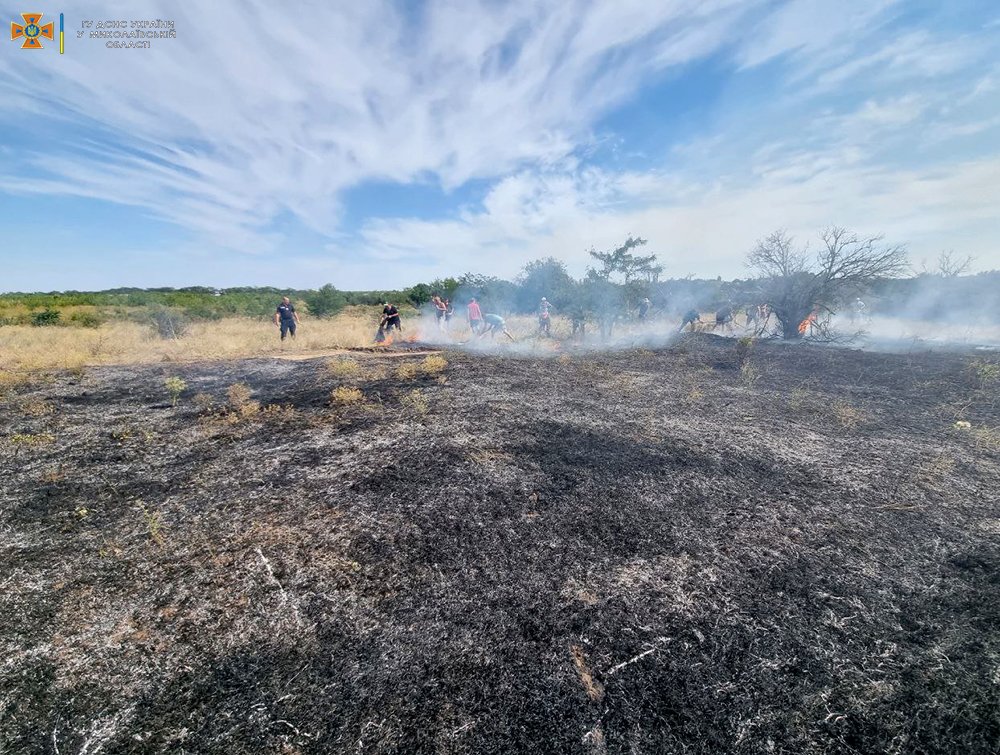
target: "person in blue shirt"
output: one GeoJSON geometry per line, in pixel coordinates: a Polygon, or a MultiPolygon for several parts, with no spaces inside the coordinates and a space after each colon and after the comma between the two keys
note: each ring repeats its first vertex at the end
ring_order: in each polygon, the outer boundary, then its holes
{"type": "Polygon", "coordinates": [[[483,316],[484,324],[483,328],[479,335],[482,338],[489,334],[492,340],[498,332],[506,336],[513,342],[514,338],[509,332],[506,327],[504,318],[496,314],[487,313],[483,316]]]}
{"type": "Polygon", "coordinates": [[[299,320],[294,307],[291,303],[289,297],[284,297],[274,313],[274,324],[280,328],[282,342],[289,333],[294,340],[297,325],[299,320]]]}

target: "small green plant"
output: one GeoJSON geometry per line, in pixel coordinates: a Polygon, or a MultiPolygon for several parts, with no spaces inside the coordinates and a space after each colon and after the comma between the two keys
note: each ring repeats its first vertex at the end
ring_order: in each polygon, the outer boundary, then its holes
{"type": "Polygon", "coordinates": [[[270,404],[263,407],[259,412],[259,416],[262,421],[279,423],[292,421],[298,416],[295,407],[291,405],[270,404]]]}
{"type": "Polygon", "coordinates": [[[186,383],[182,378],[174,376],[176,377],[169,377],[164,380],[164,384],[171,398],[172,405],[176,406],[180,396],[187,387],[186,383]]]}
{"type": "Polygon", "coordinates": [[[81,520],[86,519],[89,515],[89,510],[85,507],[81,505],[75,509],[74,514],[81,520]]]}

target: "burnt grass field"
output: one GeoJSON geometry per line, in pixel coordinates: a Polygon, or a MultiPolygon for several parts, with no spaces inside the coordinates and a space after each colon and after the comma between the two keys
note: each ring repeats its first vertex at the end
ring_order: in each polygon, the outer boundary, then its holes
{"type": "Polygon", "coordinates": [[[995,753],[1000,740],[1000,387],[989,364],[970,355],[886,354],[760,343],[741,370],[734,341],[702,334],[661,349],[524,358],[445,351],[446,366],[421,354],[101,368],[37,378],[9,388],[0,405],[0,753],[995,753]],[[163,381],[185,381],[175,406],[163,381]]]}

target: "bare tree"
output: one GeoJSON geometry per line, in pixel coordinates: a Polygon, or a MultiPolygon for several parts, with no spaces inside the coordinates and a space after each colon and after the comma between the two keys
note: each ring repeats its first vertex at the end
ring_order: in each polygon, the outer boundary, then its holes
{"type": "Polygon", "coordinates": [[[822,247],[814,254],[806,247],[798,247],[785,231],[776,231],[758,242],[748,257],[748,266],[757,273],[761,302],[767,304],[780,324],[783,337],[787,339],[800,339],[807,329],[802,325],[824,313],[831,313],[833,305],[844,291],[865,286],[879,279],[900,276],[907,268],[906,250],[900,245],[884,245],[882,236],[863,238],[843,228],[832,226],[820,232],[822,247]]]}
{"type": "Polygon", "coordinates": [[[937,274],[946,278],[954,278],[968,273],[971,268],[974,258],[968,255],[963,257],[958,255],[952,250],[941,252],[938,259],[937,274]]]}

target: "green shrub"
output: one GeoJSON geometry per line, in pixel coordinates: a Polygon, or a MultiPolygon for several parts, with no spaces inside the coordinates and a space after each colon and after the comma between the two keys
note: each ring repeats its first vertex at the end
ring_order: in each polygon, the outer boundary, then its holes
{"type": "Polygon", "coordinates": [[[308,293],[305,298],[309,313],[317,317],[325,317],[333,315],[340,311],[346,304],[346,299],[343,294],[330,284],[326,284],[317,291],[308,293]]]}
{"type": "Polygon", "coordinates": [[[36,327],[51,326],[59,324],[61,315],[59,311],[48,308],[40,312],[33,313],[31,316],[31,324],[36,327]]]}
{"type": "Polygon", "coordinates": [[[70,322],[82,327],[89,328],[97,328],[105,322],[104,318],[96,313],[90,312],[76,312],[70,316],[70,322]]]}
{"type": "Polygon", "coordinates": [[[166,388],[171,398],[173,407],[174,405],[175,407],[181,394],[187,387],[186,381],[179,377],[167,377],[164,382],[166,388]]]}

